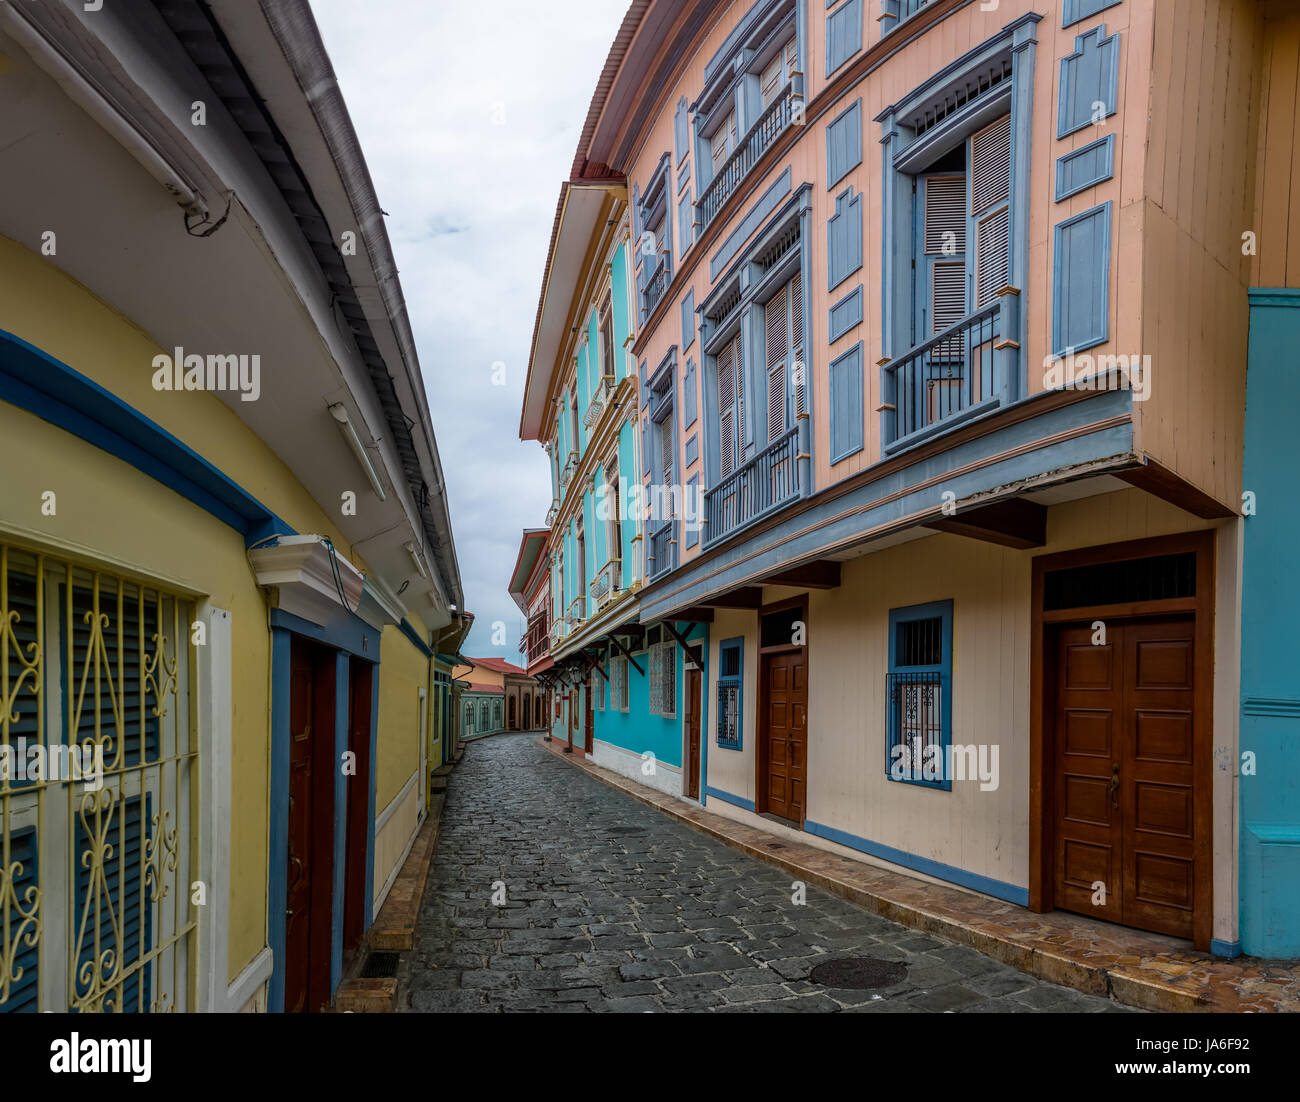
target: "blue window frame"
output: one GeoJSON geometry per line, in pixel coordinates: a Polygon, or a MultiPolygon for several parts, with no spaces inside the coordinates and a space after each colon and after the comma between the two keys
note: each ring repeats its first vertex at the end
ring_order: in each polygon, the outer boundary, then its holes
{"type": "Polygon", "coordinates": [[[952,600],[948,600],[892,609],[889,618],[889,669],[887,677],[886,706],[887,753],[886,774],[891,780],[950,790],[952,781],[947,767],[951,737],[952,600]]]}
{"type": "Polygon", "coordinates": [[[721,641],[719,648],[719,673],[717,687],[716,742],[719,748],[740,750],[742,745],[743,699],[743,637],[721,641]]]}

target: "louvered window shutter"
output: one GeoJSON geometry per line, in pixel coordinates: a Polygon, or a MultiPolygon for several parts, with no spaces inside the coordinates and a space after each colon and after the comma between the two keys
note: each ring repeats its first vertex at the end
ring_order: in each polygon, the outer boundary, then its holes
{"type": "Polygon", "coordinates": [[[663,481],[664,485],[671,485],[674,473],[673,418],[671,413],[658,424],[663,481]]]}
{"type": "Polygon", "coordinates": [[[657,646],[650,648],[648,659],[650,677],[649,698],[648,704],[650,712],[654,714],[659,714],[659,703],[661,691],[661,674],[659,658],[659,650],[657,646]]]}
{"type": "Polygon", "coordinates": [[[806,412],[807,365],[804,360],[804,330],[802,284],[801,274],[795,274],[789,285],[792,356],[791,370],[794,375],[793,389],[796,416],[806,412]]]}
{"type": "Polygon", "coordinates": [[[971,182],[970,215],[977,218],[974,231],[974,309],[980,309],[993,300],[997,291],[1007,284],[1009,277],[1008,243],[1009,227],[1010,118],[1007,114],[973,136],[970,141],[971,182]]]}
{"type": "Polygon", "coordinates": [[[717,362],[719,422],[719,440],[721,467],[721,475],[725,478],[733,472],[735,466],[734,437],[735,369],[732,352],[734,347],[729,344],[720,351],[717,362]]]}
{"type": "Polygon", "coordinates": [[[741,351],[740,337],[738,336],[732,341],[732,358],[734,365],[736,400],[736,423],[737,461],[743,463],[746,457],[746,435],[744,396],[744,382],[745,374],[741,351]]]}
{"type": "Polygon", "coordinates": [[[661,712],[664,717],[673,718],[676,714],[676,644],[672,642],[662,644],[663,662],[661,712]]]}
{"type": "Polygon", "coordinates": [[[970,138],[971,182],[971,196],[970,215],[975,216],[1000,203],[1006,202],[1009,196],[1010,152],[1010,118],[1007,114],[970,138]]]}
{"type": "MultiPolygon", "coordinates": [[[[963,175],[948,175],[927,177],[925,188],[924,251],[929,259],[930,275],[930,336],[960,321],[966,315],[966,181],[963,175]]],[[[963,340],[957,337],[936,348],[934,354],[937,358],[958,357],[963,354],[963,340]]]]}
{"type": "Polygon", "coordinates": [[[788,300],[788,287],[782,287],[766,306],[765,322],[766,344],[766,363],[768,386],[768,442],[773,441],[786,430],[786,357],[789,347],[788,300]]]}

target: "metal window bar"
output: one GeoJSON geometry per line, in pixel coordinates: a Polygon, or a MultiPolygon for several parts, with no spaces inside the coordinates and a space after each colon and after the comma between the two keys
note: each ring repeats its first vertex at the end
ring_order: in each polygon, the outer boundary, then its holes
{"type": "Polygon", "coordinates": [[[780,436],[767,448],[740,466],[705,494],[705,544],[712,543],[799,495],[797,453],[798,426],[794,426],[780,436]]]}
{"type": "Polygon", "coordinates": [[[1001,303],[996,301],[931,337],[888,364],[887,369],[894,377],[896,439],[939,422],[999,393],[1000,381],[997,377],[994,347],[1001,335],[1001,303]]]}
{"type": "Polygon", "coordinates": [[[193,1010],[197,917],[189,886],[202,872],[189,846],[197,803],[197,758],[188,641],[192,607],[178,595],[25,548],[0,543],[0,824],[0,1011],[150,1011],[193,1010]]]}
{"type": "Polygon", "coordinates": [[[650,535],[650,576],[654,577],[676,566],[676,544],[673,538],[674,526],[672,520],[668,520],[650,535]]]}
{"type": "Polygon", "coordinates": [[[944,764],[942,738],[942,718],[943,696],[942,674],[936,671],[889,673],[887,687],[889,744],[886,772],[892,779],[935,784],[944,782],[944,764]]]}
{"type": "Polygon", "coordinates": [[[793,115],[794,87],[791,83],[772,102],[739,141],[736,148],[719,169],[696,203],[696,218],[699,234],[705,230],[748,172],[780,134],[790,125],[793,115]]]}

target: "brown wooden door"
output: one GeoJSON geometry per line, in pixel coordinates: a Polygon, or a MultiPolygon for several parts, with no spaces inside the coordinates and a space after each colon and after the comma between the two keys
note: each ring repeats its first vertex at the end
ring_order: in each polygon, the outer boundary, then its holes
{"type": "Polygon", "coordinates": [[[582,693],[584,704],[584,749],[586,753],[592,753],[594,748],[593,699],[592,689],[588,686],[582,693]]]}
{"type": "Polygon", "coordinates": [[[806,663],[803,651],[764,655],[765,716],[764,733],[766,797],[764,811],[801,824],[805,818],[806,776],[807,699],[806,663]]]}
{"type": "Polygon", "coordinates": [[[355,773],[347,775],[346,834],[346,859],[343,938],[345,950],[353,949],[360,943],[366,922],[368,902],[365,898],[366,861],[369,827],[370,761],[373,666],[354,657],[350,664],[349,699],[349,748],[355,757],[355,773]]]}
{"type": "Polygon", "coordinates": [[[699,669],[691,669],[686,672],[685,693],[685,700],[687,739],[686,797],[698,799],[700,794],[702,705],[701,694],[702,677],[699,669]]]}
{"type": "Polygon", "coordinates": [[[333,655],[295,640],[290,652],[290,752],[285,965],[285,1011],[317,1011],[330,1000],[329,979],[332,931],[334,680],[333,655]]]}
{"type": "Polygon", "coordinates": [[[1194,726],[1194,622],[1188,618],[1108,624],[1106,644],[1093,644],[1091,628],[1064,628],[1058,633],[1055,750],[1056,905],[1106,920],[1182,937],[1192,938],[1198,878],[1210,876],[1209,868],[1199,868],[1195,847],[1193,730],[1194,726]],[[1104,903],[1097,887],[1105,885],[1104,903]]]}

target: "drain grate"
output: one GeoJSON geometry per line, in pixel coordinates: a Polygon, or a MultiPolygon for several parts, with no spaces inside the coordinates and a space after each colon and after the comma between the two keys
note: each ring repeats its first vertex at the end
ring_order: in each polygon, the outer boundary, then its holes
{"type": "Polygon", "coordinates": [[[903,980],[907,973],[907,965],[901,962],[891,961],[870,957],[851,957],[827,961],[814,967],[808,976],[811,981],[831,988],[861,990],[889,987],[903,980]]]}
{"type": "Polygon", "coordinates": [[[400,953],[389,951],[373,951],[368,956],[361,970],[360,978],[395,978],[400,958],[400,953]]]}

